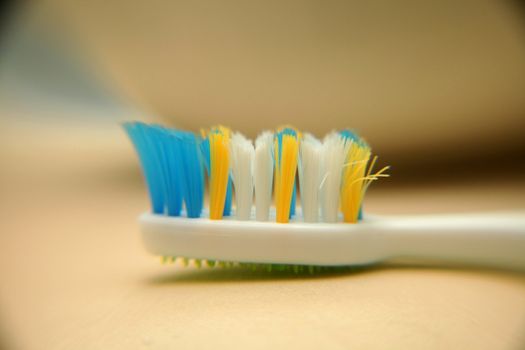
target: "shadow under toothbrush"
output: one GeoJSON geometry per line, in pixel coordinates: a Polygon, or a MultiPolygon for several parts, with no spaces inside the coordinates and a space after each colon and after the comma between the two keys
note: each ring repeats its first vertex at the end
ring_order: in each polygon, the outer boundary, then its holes
{"type": "Polygon", "coordinates": [[[378,267],[376,266],[351,266],[337,267],[311,273],[306,270],[299,271],[287,270],[282,271],[276,270],[269,271],[263,268],[253,269],[247,267],[235,266],[226,268],[204,268],[200,269],[192,267],[182,269],[178,268],[173,272],[154,276],[146,280],[146,283],[152,285],[163,285],[182,282],[203,283],[254,282],[255,281],[265,281],[308,280],[337,278],[354,274],[364,273],[378,267]]]}
{"type": "Polygon", "coordinates": [[[260,282],[311,280],[325,280],[356,277],[360,275],[399,270],[405,271],[409,270],[435,272],[456,272],[460,274],[470,274],[497,275],[504,278],[509,278],[525,284],[525,272],[505,270],[496,268],[458,265],[443,265],[437,266],[431,263],[419,263],[391,262],[358,266],[345,266],[328,268],[320,271],[310,272],[306,269],[298,271],[288,270],[283,271],[258,269],[254,270],[247,267],[236,266],[226,268],[202,269],[193,267],[182,269],[178,268],[173,272],[157,275],[146,279],[146,284],[159,286],[180,283],[215,283],[260,282]]]}

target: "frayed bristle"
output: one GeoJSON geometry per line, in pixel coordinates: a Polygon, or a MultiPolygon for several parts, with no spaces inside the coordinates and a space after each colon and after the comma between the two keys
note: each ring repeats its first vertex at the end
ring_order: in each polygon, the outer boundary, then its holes
{"type": "Polygon", "coordinates": [[[202,217],[205,194],[205,178],[208,178],[209,219],[219,220],[231,215],[238,220],[248,220],[269,221],[272,211],[272,190],[276,222],[283,223],[302,221],[334,223],[338,222],[357,223],[362,217],[363,201],[366,191],[372,182],[386,176],[387,166],[374,173],[377,157],[372,155],[370,146],[355,132],[347,129],[329,134],[321,142],[309,134],[303,134],[291,127],[281,127],[274,133],[265,131],[257,137],[254,146],[251,140],[223,126],[216,126],[206,130],[201,130],[199,136],[190,132],[137,122],[128,122],[123,125],[137,152],[144,175],[151,203],[152,212],[159,215],[196,217],[202,217]],[[301,206],[300,214],[296,214],[296,196],[300,196],[301,206]],[[255,196],[255,215],[251,212],[255,196]],[[232,215],[233,197],[235,201],[235,210],[232,215]]]}
{"type": "Polygon", "coordinates": [[[343,175],[341,187],[341,195],[340,207],[343,214],[343,221],[349,223],[355,223],[362,217],[362,202],[367,189],[372,182],[382,177],[389,177],[384,173],[389,167],[385,167],[375,173],[372,173],[377,157],[373,158],[370,164],[371,152],[370,146],[354,132],[346,130],[340,133],[345,142],[350,143],[350,148],[347,155],[343,171],[343,175]]]}

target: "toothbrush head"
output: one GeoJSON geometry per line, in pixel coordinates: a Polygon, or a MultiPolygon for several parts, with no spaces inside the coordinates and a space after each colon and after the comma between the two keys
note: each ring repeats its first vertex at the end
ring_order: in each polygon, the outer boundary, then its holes
{"type": "Polygon", "coordinates": [[[138,122],[127,122],[124,127],[137,152],[151,200],[151,212],[140,216],[144,242],[148,250],[156,255],[183,257],[213,261],[236,261],[242,263],[282,264],[318,266],[332,266],[364,264],[374,261],[374,255],[365,250],[354,253],[349,261],[346,247],[344,257],[336,242],[360,240],[359,246],[371,246],[372,236],[357,234],[370,225],[362,219],[364,196],[371,183],[384,176],[388,166],[373,172],[377,157],[373,157],[369,145],[356,133],[348,129],[330,133],[321,141],[310,134],[303,134],[293,127],[285,126],[274,132],[263,132],[254,143],[242,135],[223,126],[213,127],[207,131],[203,129],[198,135],[186,131],[138,122]],[[203,209],[206,187],[208,191],[208,209],[203,209]],[[301,210],[296,208],[298,196],[301,202],[301,210]]]}

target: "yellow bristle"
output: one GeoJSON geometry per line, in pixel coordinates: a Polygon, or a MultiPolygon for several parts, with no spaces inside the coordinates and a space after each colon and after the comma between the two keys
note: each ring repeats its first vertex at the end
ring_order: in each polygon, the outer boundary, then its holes
{"type": "Polygon", "coordinates": [[[371,182],[376,180],[380,177],[388,177],[388,174],[382,174],[390,167],[385,167],[374,174],[371,173],[376,162],[377,156],[374,157],[367,171],[367,165],[371,156],[371,152],[369,147],[354,143],[350,149],[344,169],[342,182],[340,204],[341,210],[343,214],[344,221],[350,223],[356,223],[358,220],[359,213],[364,195],[371,182]]]}
{"type": "Polygon", "coordinates": [[[298,146],[299,142],[297,138],[291,135],[283,135],[282,140],[282,150],[279,150],[278,139],[275,140],[275,155],[281,153],[281,160],[276,162],[274,183],[275,195],[276,217],[276,221],[280,223],[288,223],[289,221],[291,199],[293,191],[293,187],[295,183],[295,179],[297,166],[298,146]]]}
{"type": "Polygon", "coordinates": [[[353,223],[357,222],[358,215],[361,204],[362,195],[363,179],[365,176],[366,167],[370,157],[370,149],[356,144],[353,144],[348,153],[347,159],[343,173],[342,187],[340,201],[341,209],[343,213],[344,221],[353,223]]]}
{"type": "Polygon", "coordinates": [[[217,133],[213,131],[209,133],[210,153],[210,172],[209,181],[210,219],[217,220],[222,220],[228,181],[229,169],[229,130],[224,133],[219,130],[217,133]]]}

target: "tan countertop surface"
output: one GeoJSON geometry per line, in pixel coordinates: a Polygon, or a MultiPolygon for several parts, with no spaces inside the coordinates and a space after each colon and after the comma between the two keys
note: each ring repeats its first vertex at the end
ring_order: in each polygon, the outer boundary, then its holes
{"type": "MultiPolygon", "coordinates": [[[[136,166],[131,149],[120,132],[113,130],[90,134],[63,132],[58,144],[55,132],[33,134],[2,127],[2,149],[0,251],[0,347],[19,349],[200,349],[212,348],[245,349],[291,348],[312,349],[516,349],[525,348],[525,274],[472,269],[419,267],[388,265],[336,274],[306,275],[271,274],[237,269],[231,270],[186,268],[176,265],[161,265],[158,259],[147,255],[141,247],[136,216],[148,206],[145,191],[136,174],[136,166]]],[[[524,209],[525,182],[492,181],[381,189],[379,184],[371,193],[367,203],[368,210],[381,213],[400,213],[516,209],[524,209]]]]}

